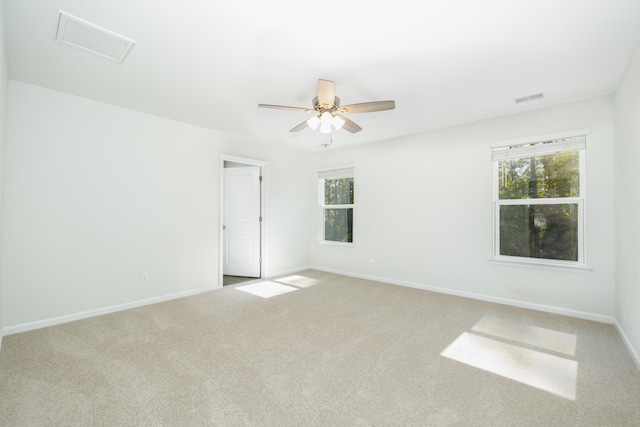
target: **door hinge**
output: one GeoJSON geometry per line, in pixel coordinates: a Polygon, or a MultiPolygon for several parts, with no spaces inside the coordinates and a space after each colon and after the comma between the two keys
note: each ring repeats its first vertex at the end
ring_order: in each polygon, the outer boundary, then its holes
{"type": "Polygon", "coordinates": [[[262,216],[259,217],[259,222],[262,222],[262,216]]]}
{"type": "Polygon", "coordinates": [[[262,257],[259,257],[259,263],[262,263],[262,257]]]}
{"type": "Polygon", "coordinates": [[[261,176],[259,176],[259,182],[261,183],[263,181],[263,177],[261,176]]]}

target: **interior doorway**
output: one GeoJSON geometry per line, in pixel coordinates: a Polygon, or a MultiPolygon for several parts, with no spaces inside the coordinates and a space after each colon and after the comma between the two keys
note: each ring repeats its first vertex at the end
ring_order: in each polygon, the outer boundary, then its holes
{"type": "Polygon", "coordinates": [[[262,185],[266,163],[248,159],[238,158],[230,156],[221,156],[221,196],[220,273],[220,287],[256,279],[262,277],[264,260],[263,253],[263,239],[265,222],[262,214],[264,195],[262,185]]]}

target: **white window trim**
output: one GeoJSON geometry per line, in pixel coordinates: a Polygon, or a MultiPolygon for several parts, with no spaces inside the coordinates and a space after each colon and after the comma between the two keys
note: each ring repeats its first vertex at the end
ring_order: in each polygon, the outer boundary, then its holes
{"type": "Polygon", "coordinates": [[[325,246],[336,246],[348,248],[355,248],[355,220],[354,220],[352,242],[340,242],[324,240],[324,210],[328,208],[334,209],[347,208],[353,209],[353,215],[355,219],[355,198],[354,204],[340,205],[324,205],[324,195],[323,178],[340,178],[353,177],[355,187],[355,169],[353,165],[341,165],[319,169],[317,174],[318,202],[318,219],[319,219],[317,244],[325,246]]]}
{"type": "Polygon", "coordinates": [[[586,211],[585,206],[587,197],[586,182],[586,148],[579,149],[580,173],[580,197],[545,199],[519,199],[499,200],[498,193],[498,162],[500,158],[494,154],[496,150],[502,147],[510,147],[548,141],[570,138],[586,137],[590,132],[589,128],[571,131],[525,138],[492,144],[492,163],[493,171],[492,175],[493,205],[493,248],[490,262],[499,265],[505,265],[532,268],[587,273],[591,271],[591,267],[587,265],[586,242],[586,211]],[[499,205],[545,204],[565,204],[578,203],[578,225],[579,229],[578,238],[578,261],[551,260],[547,259],[507,256],[499,254],[499,205]]]}
{"type": "Polygon", "coordinates": [[[493,257],[489,259],[490,263],[498,265],[510,266],[557,271],[566,271],[580,273],[589,273],[592,271],[592,267],[585,265],[577,265],[573,262],[569,263],[560,261],[554,262],[547,260],[542,261],[535,259],[530,262],[531,258],[511,257],[502,256],[498,258],[493,257]]]}
{"type": "Polygon", "coordinates": [[[583,129],[578,129],[570,131],[560,132],[535,136],[507,140],[495,142],[490,145],[492,149],[503,147],[522,145],[529,143],[534,143],[544,141],[548,141],[575,137],[586,136],[590,134],[590,128],[585,128],[583,129]]]}

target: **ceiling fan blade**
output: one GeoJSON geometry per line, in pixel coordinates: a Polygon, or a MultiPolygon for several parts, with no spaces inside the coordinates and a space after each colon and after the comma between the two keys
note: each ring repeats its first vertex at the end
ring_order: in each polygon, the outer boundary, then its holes
{"type": "Polygon", "coordinates": [[[290,130],[289,132],[297,132],[302,130],[308,127],[307,121],[304,121],[290,130]]]}
{"type": "Polygon", "coordinates": [[[354,104],[340,107],[336,110],[341,113],[346,113],[350,114],[357,113],[373,112],[380,111],[395,109],[395,101],[381,101],[369,102],[354,104]]]}
{"type": "Polygon", "coordinates": [[[334,106],[335,94],[335,83],[332,81],[319,79],[318,82],[317,90],[318,106],[322,108],[330,109],[334,106]]]}
{"type": "Polygon", "coordinates": [[[345,117],[340,115],[335,115],[345,121],[345,122],[342,127],[342,129],[344,129],[352,133],[356,133],[362,130],[362,128],[354,122],[349,119],[345,117]]]}
{"type": "Polygon", "coordinates": [[[277,105],[263,104],[258,104],[258,107],[263,108],[286,110],[304,112],[314,112],[314,110],[312,109],[300,107],[294,107],[277,105]]]}

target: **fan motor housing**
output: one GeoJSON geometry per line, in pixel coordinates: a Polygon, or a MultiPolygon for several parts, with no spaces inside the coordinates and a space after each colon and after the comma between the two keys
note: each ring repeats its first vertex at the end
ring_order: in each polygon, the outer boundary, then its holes
{"type": "Polygon", "coordinates": [[[315,97],[314,97],[312,101],[314,110],[318,111],[322,111],[327,110],[334,111],[338,108],[340,104],[340,100],[337,96],[335,97],[334,98],[334,104],[332,105],[319,105],[319,101],[317,96],[315,97]]]}

